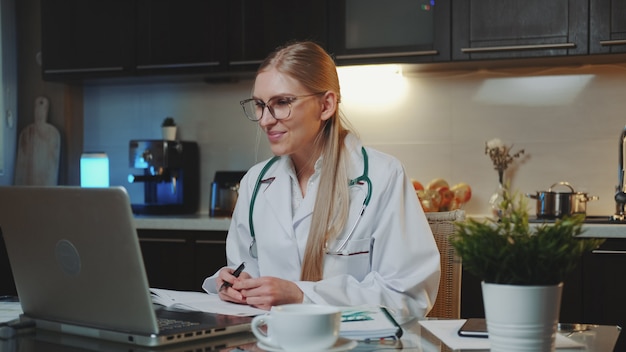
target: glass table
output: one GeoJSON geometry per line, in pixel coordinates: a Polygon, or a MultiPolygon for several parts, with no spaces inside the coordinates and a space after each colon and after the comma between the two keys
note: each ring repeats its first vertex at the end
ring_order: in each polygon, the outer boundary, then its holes
{"type": "MultiPolygon", "coordinates": [[[[265,351],[257,346],[256,340],[252,334],[246,332],[226,337],[215,338],[192,343],[178,344],[166,347],[153,348],[107,342],[101,340],[37,330],[32,330],[18,333],[13,339],[0,339],[0,352],[69,351],[86,351],[129,352],[155,351],[166,352],[198,351],[261,352],[265,351]]],[[[415,320],[403,325],[404,331],[403,337],[398,340],[387,340],[367,342],[361,341],[352,351],[421,351],[425,352],[434,351],[468,351],[464,349],[453,349],[449,347],[415,320]]],[[[622,328],[616,326],[580,324],[560,324],[559,334],[581,343],[584,346],[573,349],[557,349],[557,352],[583,351],[598,352],[612,352],[622,328]]]]}

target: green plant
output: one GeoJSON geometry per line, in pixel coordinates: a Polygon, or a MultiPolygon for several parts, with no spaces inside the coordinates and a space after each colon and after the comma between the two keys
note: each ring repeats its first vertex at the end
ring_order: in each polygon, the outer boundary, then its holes
{"type": "Polygon", "coordinates": [[[173,117],[167,117],[163,120],[162,125],[162,127],[167,127],[176,126],[176,124],[173,117]]]}
{"type": "Polygon", "coordinates": [[[553,224],[543,223],[530,227],[525,197],[518,193],[512,195],[505,186],[504,199],[500,206],[504,213],[499,221],[488,219],[482,222],[472,218],[456,224],[456,229],[451,239],[451,243],[461,258],[464,269],[488,283],[520,285],[553,285],[564,281],[566,277],[577,265],[582,254],[599,246],[605,240],[596,238],[580,238],[584,218],[583,214],[557,219],[553,224]]]}

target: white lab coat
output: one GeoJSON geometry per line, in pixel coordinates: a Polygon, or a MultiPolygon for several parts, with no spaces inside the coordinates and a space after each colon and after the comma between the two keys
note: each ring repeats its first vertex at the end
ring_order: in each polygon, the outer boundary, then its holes
{"type": "MultiPolygon", "coordinates": [[[[238,199],[226,242],[228,265],[234,267],[242,262],[246,263],[245,271],[254,277],[271,276],[294,281],[306,295],[305,301],[338,306],[371,305],[385,305],[401,316],[423,317],[431,308],[437,293],[440,276],[440,264],[439,253],[430,228],[410,181],[399,161],[393,157],[366,147],[369,163],[369,177],[372,183],[371,200],[348,244],[344,255],[325,255],[323,280],[316,282],[300,281],[301,264],[303,260],[318,183],[309,184],[305,198],[292,216],[292,190],[290,176],[290,160],[282,156],[265,174],[254,205],[253,218],[258,251],[258,260],[249,256],[249,247],[252,240],[249,227],[250,200],[257,178],[267,161],[254,165],[241,181],[238,199]]],[[[350,214],[344,230],[339,239],[348,234],[356,221],[368,188],[364,184],[350,187],[350,214]]],[[[363,173],[364,165],[360,142],[350,134],[346,139],[352,165],[348,175],[352,180],[363,173]]],[[[215,282],[217,273],[204,281],[203,288],[208,292],[217,292],[215,282]]],[[[336,243],[329,246],[330,250],[338,247],[336,243]]]]}

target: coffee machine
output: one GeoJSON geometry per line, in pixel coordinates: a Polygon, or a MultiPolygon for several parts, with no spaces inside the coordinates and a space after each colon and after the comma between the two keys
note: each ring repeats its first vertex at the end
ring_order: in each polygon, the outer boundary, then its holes
{"type": "Polygon", "coordinates": [[[129,146],[129,163],[131,168],[144,170],[141,174],[130,174],[128,179],[130,183],[142,182],[144,186],[144,202],[140,204],[131,204],[134,214],[152,214],[156,215],[177,214],[191,214],[197,212],[199,203],[200,192],[199,183],[199,151],[197,143],[184,141],[154,140],[131,140],[129,146]]]}

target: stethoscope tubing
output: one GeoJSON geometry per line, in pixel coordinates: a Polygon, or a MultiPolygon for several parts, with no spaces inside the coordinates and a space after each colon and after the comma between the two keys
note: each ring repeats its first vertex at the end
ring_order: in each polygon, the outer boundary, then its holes
{"type": "MultiPolygon", "coordinates": [[[[367,185],[367,193],[360,210],[359,216],[350,230],[349,234],[342,241],[339,247],[334,251],[327,254],[337,254],[341,255],[344,250],[346,245],[353,235],[356,228],[360,222],[367,207],[371,199],[372,191],[372,183],[368,175],[368,156],[364,147],[361,148],[364,162],[363,174],[355,179],[349,180],[348,185],[349,187],[357,184],[364,183],[367,185]]],[[[268,161],[261,171],[256,181],[254,189],[251,197],[249,213],[249,227],[252,240],[249,247],[249,253],[252,258],[258,258],[255,233],[253,219],[253,215],[254,207],[260,186],[263,182],[263,178],[269,169],[281,157],[275,156],[268,161]]]]}

